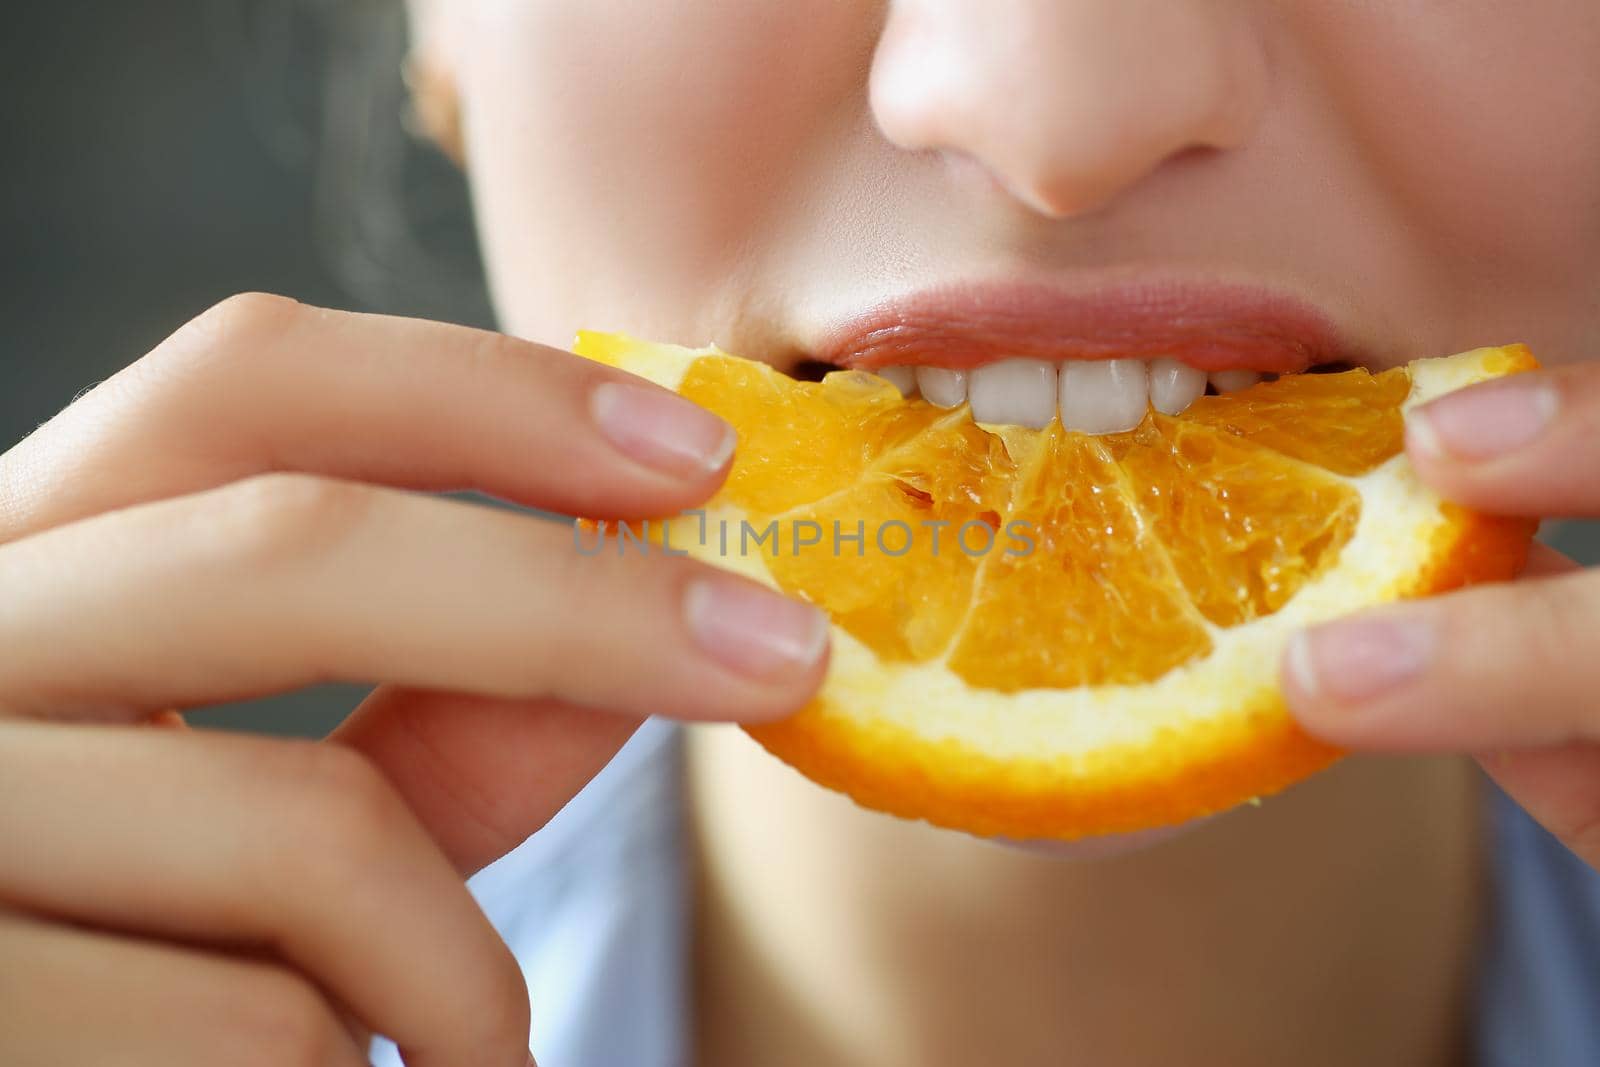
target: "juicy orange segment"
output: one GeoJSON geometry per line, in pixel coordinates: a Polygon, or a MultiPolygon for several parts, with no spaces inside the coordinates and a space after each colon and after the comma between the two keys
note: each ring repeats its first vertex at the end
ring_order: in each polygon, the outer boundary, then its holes
{"type": "Polygon", "coordinates": [[[768,565],[779,586],[826,609],[841,626],[886,659],[922,661],[942,654],[970,609],[981,557],[973,551],[981,540],[994,537],[1009,503],[1016,465],[999,441],[967,420],[945,416],[886,453],[853,485],[814,504],[797,508],[783,516],[780,525],[791,527],[809,519],[824,540],[804,553],[775,556],[768,565]]]}
{"type": "Polygon", "coordinates": [[[1330,566],[1355,530],[1360,511],[1360,495],[1353,487],[1319,469],[1262,447],[1260,437],[1223,434],[1205,425],[1158,415],[1148,418],[1122,452],[1122,465],[1129,489],[1173,563],[1187,595],[1204,618],[1219,626],[1231,626],[1277,611],[1306,582],[1330,566]]]}
{"type": "Polygon", "coordinates": [[[1402,450],[1404,429],[1401,407],[1412,389],[1410,370],[1400,367],[1374,375],[1362,368],[1339,374],[1291,375],[1235,393],[1199,398],[1183,415],[1184,421],[1213,427],[1343,475],[1362,474],[1402,450]]]}
{"type": "Polygon", "coordinates": [[[699,361],[689,369],[680,387],[682,394],[729,421],[739,432],[738,453],[745,458],[730,474],[725,493],[754,514],[770,515],[817,500],[855,482],[872,462],[886,450],[935,423],[942,413],[928,405],[904,405],[897,392],[860,375],[834,381],[828,387],[796,392],[795,383],[762,364],[726,357],[699,361]],[[812,443],[808,448],[796,449],[800,441],[812,443]]]}
{"type": "Polygon", "coordinates": [[[1293,629],[1370,604],[1515,572],[1533,524],[1482,517],[1442,503],[1414,479],[1402,453],[1406,407],[1439,392],[1535,365],[1524,348],[1487,349],[1383,372],[1288,376],[1229,395],[1202,398],[1177,418],[1152,413],[1132,432],[1105,436],[974,424],[967,409],[940,410],[867,375],[844,372],[807,384],[730,355],[585,334],[577,351],[671,386],[729,421],[740,434],[734,467],[705,517],[728,536],[689,537],[690,519],[676,519],[671,542],[822,606],[835,622],[833,665],[821,695],[796,717],[750,733],[801,771],[874,807],[980,833],[1066,838],[1178,822],[1281,788],[1334,759],[1336,751],[1299,733],[1283,710],[1275,679],[1281,646],[1293,629]]]}
{"type": "Polygon", "coordinates": [[[972,609],[949,667],[971,685],[1007,691],[1145,681],[1210,650],[1211,641],[1179,584],[1169,554],[1124,488],[1118,466],[1100,439],[1064,432],[1055,423],[1045,432],[1038,458],[1018,486],[1008,517],[1024,521],[1036,543],[1027,555],[990,554],[972,609]]]}

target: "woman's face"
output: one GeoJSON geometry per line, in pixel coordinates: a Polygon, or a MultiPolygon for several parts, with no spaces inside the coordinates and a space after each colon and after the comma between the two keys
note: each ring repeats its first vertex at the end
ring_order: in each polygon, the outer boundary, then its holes
{"type": "Polygon", "coordinates": [[[818,357],[905,362],[916,354],[872,343],[897,336],[951,364],[1014,353],[1067,359],[1122,347],[1140,356],[1169,350],[1196,364],[1292,369],[1297,360],[1347,358],[1378,365],[1523,339],[1549,361],[1600,349],[1600,7],[1591,0],[1296,0],[417,0],[418,51],[456,84],[493,294],[507,331],[565,348],[577,328],[616,330],[695,345],[710,343],[784,367],[818,357]],[[1321,341],[1316,315],[1330,319],[1338,340],[1321,341]]]}

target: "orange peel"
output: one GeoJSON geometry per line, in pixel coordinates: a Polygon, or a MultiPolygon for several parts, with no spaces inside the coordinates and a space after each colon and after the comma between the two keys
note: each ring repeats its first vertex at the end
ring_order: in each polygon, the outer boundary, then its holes
{"type": "Polygon", "coordinates": [[[1136,430],[1104,436],[975,424],[968,409],[940,410],[862,372],[838,372],[812,384],[723,352],[641,342],[621,335],[580,333],[576,352],[674,389],[727,419],[740,434],[730,478],[703,512],[656,522],[673,547],[820,605],[833,620],[831,669],[818,695],[793,717],[746,729],[778,759],[870,808],[982,835],[1062,840],[1173,825],[1276,792],[1334,762],[1341,751],[1301,732],[1285,709],[1277,678],[1283,645],[1295,629],[1374,605],[1516,574],[1537,523],[1474,513],[1443,500],[1419,481],[1403,453],[1404,415],[1415,405],[1454,389],[1538,366],[1525,346],[1486,348],[1384,371],[1288,376],[1222,396],[1203,397],[1177,418],[1151,413],[1136,430]],[[942,555],[920,521],[990,537],[981,555],[946,539],[942,555]]]}

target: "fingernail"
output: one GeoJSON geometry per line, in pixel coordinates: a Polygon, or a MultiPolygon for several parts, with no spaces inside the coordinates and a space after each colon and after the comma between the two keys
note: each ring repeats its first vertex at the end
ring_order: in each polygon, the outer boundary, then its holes
{"type": "Polygon", "coordinates": [[[607,381],[594,390],[591,400],[593,416],[603,435],[620,450],[637,462],[674,477],[698,478],[720,469],[732,454],[737,439],[734,430],[725,421],[685,399],[650,386],[607,381]]]}
{"type": "Polygon", "coordinates": [[[1400,618],[1371,618],[1329,623],[1293,634],[1286,653],[1287,665],[1293,684],[1311,697],[1326,697],[1343,703],[1368,701],[1420,675],[1433,657],[1435,643],[1432,628],[1420,619],[1400,618]]]}
{"type": "Polygon", "coordinates": [[[1427,454],[1465,460],[1480,460],[1503,455],[1535,440],[1553,420],[1559,400],[1556,392],[1549,384],[1535,377],[1525,381],[1514,379],[1488,387],[1468,389],[1435,400],[1414,410],[1407,419],[1407,432],[1412,444],[1427,454]]]}
{"type": "Polygon", "coordinates": [[[761,681],[780,680],[810,671],[821,657],[827,645],[829,626],[826,616],[816,608],[736,578],[716,576],[695,580],[686,594],[686,612],[690,630],[697,645],[712,658],[736,672],[761,681]]]}

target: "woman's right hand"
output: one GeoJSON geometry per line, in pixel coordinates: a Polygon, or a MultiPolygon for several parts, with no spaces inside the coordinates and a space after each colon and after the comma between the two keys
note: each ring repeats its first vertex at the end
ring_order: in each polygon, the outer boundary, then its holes
{"type": "Polygon", "coordinates": [[[672,513],[703,501],[724,478],[733,438],[726,424],[664,390],[556,350],[466,328],[317,309],[254,294],[225,301],[76,402],[0,459],[0,1059],[7,1065],[363,1064],[368,1030],[395,1038],[411,1065],[525,1065],[529,1002],[519,969],[460,879],[515,846],[573,796],[649,713],[692,719],[770,720],[799,707],[822,678],[826,628],[815,610],[681,557],[577,553],[569,526],[408,490],[472,488],[545,509],[619,519],[672,513]],[[330,681],[383,682],[327,743],[135,727],[170,710],[330,681]]]}

